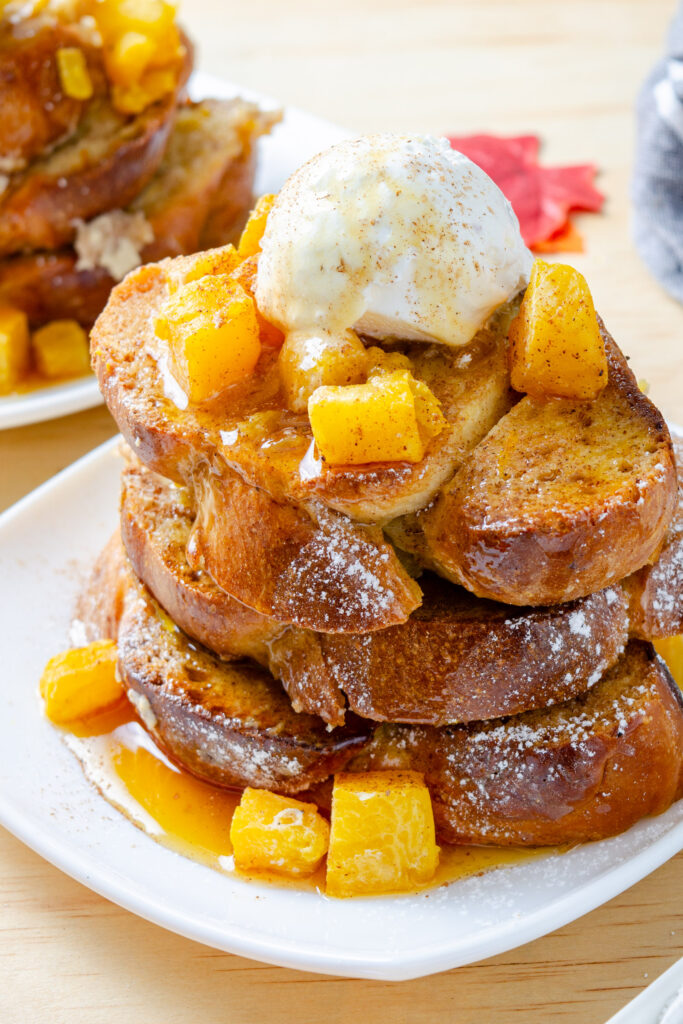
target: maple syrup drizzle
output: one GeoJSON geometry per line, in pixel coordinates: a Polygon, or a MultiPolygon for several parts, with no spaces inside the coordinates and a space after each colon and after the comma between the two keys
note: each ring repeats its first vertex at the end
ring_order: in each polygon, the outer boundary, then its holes
{"type": "MultiPolygon", "coordinates": [[[[240,792],[223,789],[198,779],[169,760],[141,725],[126,700],[112,710],[71,726],[65,734],[66,743],[79,760],[89,781],[93,783],[108,802],[157,842],[185,856],[223,873],[234,874],[229,834],[232,814],[240,799],[240,792]]],[[[495,869],[562,852],[565,848],[538,848],[530,849],[441,845],[440,864],[434,879],[414,891],[420,892],[495,869]]],[[[258,880],[288,887],[325,893],[325,871],[324,865],[308,879],[289,880],[278,875],[258,874],[258,880]]]]}

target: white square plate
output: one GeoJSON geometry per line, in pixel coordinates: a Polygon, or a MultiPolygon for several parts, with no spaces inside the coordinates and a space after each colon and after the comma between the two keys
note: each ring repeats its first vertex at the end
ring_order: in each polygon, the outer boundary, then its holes
{"type": "MultiPolygon", "coordinates": [[[[348,134],[333,124],[294,108],[286,110],[284,120],[271,135],[260,142],[260,163],[254,190],[256,195],[277,191],[289,175],[309,157],[343,138],[348,134]]],[[[102,400],[96,380],[92,375],[50,385],[23,393],[0,397],[0,430],[17,427],[74,413],[100,404],[102,400]]],[[[243,89],[231,82],[201,73],[195,73],[190,80],[189,91],[194,100],[212,97],[229,99],[240,94],[259,103],[268,109],[279,107],[275,100],[243,89]]]]}
{"type": "Polygon", "coordinates": [[[643,821],[621,837],[504,868],[414,896],[337,901],[309,892],[275,888],[225,876],[158,845],[117,812],[86,781],[76,760],[42,714],[36,686],[46,659],[67,645],[67,629],[76,594],[94,558],[116,526],[120,467],[115,440],[104,445],[38,489],[0,517],[0,579],[2,583],[0,649],[3,653],[0,790],[0,822],[37,852],[86,885],[129,910],[174,931],[220,949],[288,967],[347,976],[395,980],[418,977],[499,954],[549,932],[595,908],[636,882],[683,848],[683,801],[656,819],[643,821]]]}

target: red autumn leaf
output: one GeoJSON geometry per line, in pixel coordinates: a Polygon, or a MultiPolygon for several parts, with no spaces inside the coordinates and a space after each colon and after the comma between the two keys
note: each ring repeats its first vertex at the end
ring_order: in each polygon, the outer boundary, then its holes
{"type": "Polygon", "coordinates": [[[499,137],[485,134],[449,137],[451,144],[479,165],[493,179],[510,201],[519,220],[521,233],[527,246],[535,246],[567,230],[569,211],[578,209],[596,211],[601,208],[604,198],[592,183],[597,169],[592,165],[581,165],[562,167],[542,167],[537,163],[539,143],[538,136],[499,137]]]}

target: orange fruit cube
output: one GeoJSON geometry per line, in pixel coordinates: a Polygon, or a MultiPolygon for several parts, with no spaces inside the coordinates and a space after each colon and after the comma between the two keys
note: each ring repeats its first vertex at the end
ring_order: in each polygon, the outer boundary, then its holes
{"type": "Polygon", "coordinates": [[[333,794],[330,839],[327,864],[327,894],[337,897],[407,892],[432,880],[438,864],[439,849],[435,841],[434,820],[430,795],[420,772],[391,770],[340,774],[335,777],[333,794]]]}
{"type": "Polygon", "coordinates": [[[538,398],[550,396],[581,400],[593,400],[606,386],[608,378],[607,358],[590,291],[584,277],[572,267],[561,264],[551,264],[538,259],[534,262],[529,283],[518,314],[509,329],[511,380],[513,388],[538,398]]]}
{"type": "Polygon", "coordinates": [[[116,644],[109,640],[100,640],[83,647],[70,649],[51,658],[44,669],[40,682],[40,692],[44,701],[46,716],[58,725],[88,717],[109,708],[123,696],[124,689],[116,674],[117,651],[116,644]]]}
{"type": "Polygon", "coordinates": [[[319,813],[315,805],[285,797],[265,790],[246,788],[234,813],[230,831],[235,867],[246,873],[266,871],[293,877],[301,877],[312,874],[320,864],[327,851],[329,836],[329,824],[319,813]]]}

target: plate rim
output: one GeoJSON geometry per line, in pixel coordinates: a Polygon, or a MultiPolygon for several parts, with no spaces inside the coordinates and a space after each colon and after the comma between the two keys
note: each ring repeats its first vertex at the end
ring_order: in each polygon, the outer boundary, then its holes
{"type": "MultiPolygon", "coordinates": [[[[102,867],[94,853],[84,852],[40,829],[40,819],[13,803],[11,797],[0,791],[0,823],[34,851],[68,875],[119,906],[151,922],[190,939],[233,954],[292,969],[347,977],[391,981],[410,980],[479,961],[511,950],[552,932],[609,901],[666,862],[683,848],[683,821],[679,821],[621,864],[604,869],[576,890],[546,903],[519,921],[510,916],[503,927],[489,928],[473,946],[454,948],[443,941],[408,952],[354,955],[352,951],[314,947],[277,936],[269,938],[261,930],[250,934],[242,925],[227,921],[220,927],[167,906],[142,891],[142,881],[112,874],[107,867],[102,867]]],[[[119,435],[107,441],[36,488],[0,515],[0,545],[6,529],[31,510],[42,506],[54,491],[74,484],[87,486],[88,475],[115,452],[121,440],[119,435]]],[[[168,857],[182,856],[159,845],[150,837],[139,833],[168,857]]],[[[256,896],[260,887],[250,882],[245,884],[253,887],[256,896]]],[[[84,787],[92,784],[83,776],[84,787]]]]}

